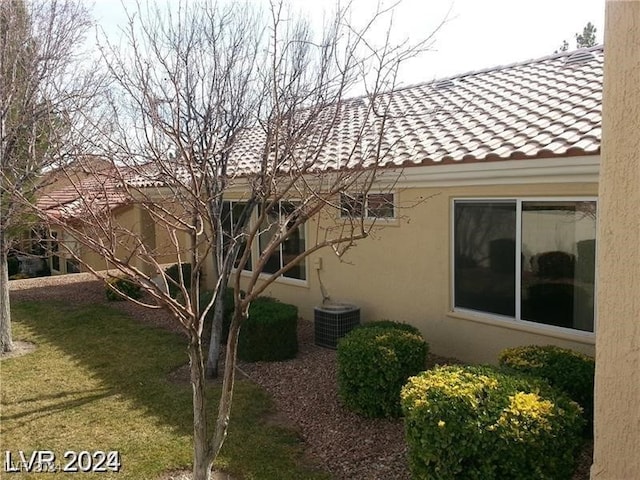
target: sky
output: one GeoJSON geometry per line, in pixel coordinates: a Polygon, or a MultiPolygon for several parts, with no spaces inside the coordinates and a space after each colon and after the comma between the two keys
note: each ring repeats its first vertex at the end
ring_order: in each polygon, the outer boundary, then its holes
{"type": "MultiPolygon", "coordinates": [[[[575,33],[581,33],[588,21],[596,26],[598,44],[603,42],[605,0],[402,0],[394,10],[393,30],[398,40],[407,38],[413,41],[429,36],[446,17],[445,23],[435,33],[432,48],[404,65],[400,73],[400,85],[408,85],[430,81],[471,71],[509,64],[552,54],[567,40],[571,49],[575,48],[575,33]]],[[[134,0],[95,0],[94,15],[104,32],[115,32],[124,20],[122,4],[134,7],[134,0]]],[[[288,0],[293,9],[304,13],[312,19],[320,19],[325,11],[331,10],[335,6],[336,0],[288,0]]],[[[353,16],[355,20],[367,17],[375,8],[377,0],[354,0],[353,16]]],[[[249,3],[266,4],[266,0],[249,0],[249,3]]],[[[383,5],[390,5],[395,2],[382,0],[383,5]]],[[[167,0],[160,0],[164,5],[167,0]]]]}

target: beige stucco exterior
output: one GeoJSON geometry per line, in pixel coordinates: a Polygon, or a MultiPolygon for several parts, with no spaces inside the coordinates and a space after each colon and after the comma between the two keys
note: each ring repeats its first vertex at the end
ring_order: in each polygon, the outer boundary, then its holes
{"type": "Polygon", "coordinates": [[[591,478],[600,480],[635,479],[640,478],[640,213],[640,73],[640,1],[607,1],[605,35],[606,52],[604,70],[602,165],[600,181],[600,204],[598,262],[599,289],[598,304],[599,326],[597,340],[595,407],[595,450],[591,478]]]}
{"type": "MultiPolygon", "coordinates": [[[[486,315],[464,314],[452,311],[452,243],[451,220],[453,198],[595,198],[597,192],[596,175],[564,175],[553,181],[551,176],[536,179],[536,183],[528,183],[527,177],[493,179],[493,185],[478,180],[484,167],[479,165],[463,179],[438,175],[433,187],[419,186],[429,182],[423,178],[418,182],[409,179],[419,176],[416,171],[403,173],[395,191],[399,219],[378,222],[370,237],[360,241],[340,260],[327,248],[307,259],[307,281],[280,279],[266,289],[265,293],[298,306],[302,317],[313,321],[313,308],[323,303],[323,292],[334,302],[352,303],[360,307],[362,321],[386,319],[410,323],[420,328],[435,354],[458,357],[466,361],[495,363],[499,352],[504,348],[525,344],[555,344],[594,355],[595,336],[591,333],[569,332],[564,329],[500,319],[486,315]]],[[[316,232],[322,231],[322,219],[320,229],[315,221],[306,226],[307,245],[314,245],[316,232]]],[[[597,171],[597,158],[589,158],[591,171],[597,171]]],[[[553,159],[556,167],[571,161],[566,159],[553,159]]],[[[432,176],[427,169],[436,167],[422,167],[422,176],[432,176]]],[[[524,164],[515,162],[506,162],[515,168],[524,164]]]]}
{"type": "MultiPolygon", "coordinates": [[[[153,253],[154,261],[161,266],[167,264],[176,263],[178,255],[176,247],[170,238],[169,229],[154,220],[148,210],[135,203],[114,208],[110,213],[111,219],[117,241],[115,252],[119,258],[128,258],[135,249],[134,245],[140,240],[148,251],[153,253]]],[[[86,246],[74,241],[72,235],[64,231],[66,245],[73,243],[77,244],[77,251],[82,259],[81,271],[86,271],[90,269],[99,271],[109,269],[113,266],[97,252],[86,246]]],[[[131,259],[131,264],[151,277],[156,275],[158,267],[144,260],[140,256],[134,255],[131,259]]],[[[176,236],[178,240],[178,252],[188,261],[190,246],[188,240],[183,232],[178,232],[176,236]]],[[[62,248],[59,253],[63,258],[71,256],[62,248]]],[[[66,273],[65,271],[52,273],[66,273]]]]}

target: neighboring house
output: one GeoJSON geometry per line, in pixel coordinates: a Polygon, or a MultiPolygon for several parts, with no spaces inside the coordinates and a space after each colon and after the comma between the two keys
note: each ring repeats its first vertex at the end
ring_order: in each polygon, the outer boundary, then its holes
{"type": "MultiPolygon", "coordinates": [[[[125,167],[115,167],[112,162],[93,158],[85,158],[74,164],[49,174],[45,180],[47,185],[38,196],[37,207],[53,220],[45,230],[32,232],[31,242],[43,252],[52,275],[94,270],[106,270],[112,266],[95,251],[80,242],[73,234],[73,228],[83,229],[86,236],[90,227],[89,237],[99,238],[122,259],[132,255],[131,241],[135,238],[142,239],[159,264],[176,263],[176,253],[167,233],[156,228],[147,210],[140,206],[133,193],[124,188],[124,184],[135,174],[125,167]]],[[[135,257],[132,264],[153,276],[155,272],[154,267],[135,257]]],[[[187,242],[178,234],[181,242],[187,242]]]]}
{"type": "MultiPolygon", "coordinates": [[[[390,151],[377,185],[366,198],[341,197],[342,210],[363,208],[379,229],[340,259],[327,250],[319,251],[267,289],[267,294],[297,305],[303,317],[312,321],[315,307],[327,301],[358,305],[363,321],[386,319],[407,322],[419,327],[435,353],[478,362],[495,362],[501,349],[522,344],[556,344],[593,355],[597,320],[595,316],[595,256],[598,180],[600,158],[603,46],[596,47],[461,75],[393,91],[384,143],[390,151]]],[[[300,244],[313,245],[325,225],[310,221],[288,248],[285,244],[278,253],[281,257],[301,250],[300,244]]],[[[327,149],[327,169],[340,163],[340,134],[327,149]]],[[[359,123],[357,107],[348,116],[350,125],[359,123]]],[[[280,260],[277,255],[267,271],[278,269],[280,260]]],[[[335,208],[334,219],[342,214],[335,208]]]]}
{"type": "MultiPolygon", "coordinates": [[[[113,177],[109,162],[83,161],[59,171],[51,172],[46,179],[47,185],[39,195],[37,205],[53,219],[62,220],[73,226],[79,215],[84,215],[87,209],[85,205],[89,205],[92,211],[111,216],[120,223],[133,226],[135,222],[128,218],[133,210],[132,202],[122,191],[113,177]]],[[[104,260],[89,252],[66,230],[55,226],[51,226],[41,231],[33,231],[34,243],[38,243],[46,253],[46,260],[52,275],[75,273],[85,270],[82,264],[73,257],[81,257],[91,268],[102,270],[106,269],[104,260]]]]}

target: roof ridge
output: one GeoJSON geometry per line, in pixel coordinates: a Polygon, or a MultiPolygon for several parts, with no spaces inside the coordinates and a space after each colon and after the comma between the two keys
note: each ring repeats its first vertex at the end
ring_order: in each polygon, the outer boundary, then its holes
{"type": "Polygon", "coordinates": [[[518,61],[507,64],[503,64],[476,70],[472,70],[462,73],[449,76],[435,78],[429,81],[424,81],[400,87],[386,93],[393,93],[414,88],[452,81],[474,75],[486,73],[522,66],[533,64],[565,57],[569,57],[579,52],[604,51],[604,44],[599,44],[591,47],[582,48],[561,52],[551,54],[540,57],[518,61]]]}

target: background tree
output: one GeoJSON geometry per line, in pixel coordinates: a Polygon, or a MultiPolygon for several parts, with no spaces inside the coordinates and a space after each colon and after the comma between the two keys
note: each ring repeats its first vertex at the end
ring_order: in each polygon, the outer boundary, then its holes
{"type": "Polygon", "coordinates": [[[374,225],[365,221],[364,199],[398,140],[386,137],[388,123],[402,116],[402,109],[393,104],[391,94],[400,65],[426,47],[428,39],[417,45],[391,44],[388,31],[381,44],[374,39],[388,11],[377,11],[361,27],[350,24],[348,11],[340,10],[326,22],[320,36],[314,35],[307,21],[297,18],[280,3],[272,3],[266,11],[253,10],[244,5],[184,1],[167,10],[144,6],[130,15],[123,45],[104,47],[103,53],[114,87],[106,102],[111,120],[99,136],[85,139],[113,165],[109,171],[96,172],[93,182],[71,182],[80,199],[68,213],[75,221],[42,216],[65,229],[86,248],[98,253],[109,266],[141,285],[148,297],[137,302],[148,307],[169,309],[187,334],[194,413],[194,480],[207,479],[227,432],[233,392],[238,335],[252,301],[281,276],[291,272],[317,250],[330,247],[339,256],[369,234],[374,225]],[[215,422],[206,398],[205,379],[209,358],[209,373],[216,373],[226,285],[233,285],[233,314],[226,347],[222,390],[215,422]],[[137,209],[140,221],[127,226],[109,212],[124,197],[137,209]],[[192,268],[177,270],[177,280],[164,273],[161,260],[169,257],[192,268]],[[204,319],[211,310],[214,314],[210,355],[203,341],[204,319]],[[200,287],[204,277],[213,290],[210,301],[201,303],[200,287]],[[304,240],[303,225],[317,228],[313,243],[304,240]],[[354,200],[339,214],[344,191],[354,200]],[[356,87],[366,94],[349,100],[356,87]]]}
{"type": "Polygon", "coordinates": [[[588,48],[597,45],[596,33],[597,29],[591,22],[588,22],[584,28],[582,34],[576,33],[575,35],[577,48],[588,48]]]}
{"type": "Polygon", "coordinates": [[[29,231],[31,219],[22,198],[33,199],[41,187],[40,174],[61,160],[74,143],[70,141],[68,123],[78,108],[82,108],[82,101],[88,85],[83,82],[76,54],[90,25],[89,18],[81,2],[66,0],[53,2],[45,1],[5,0],[0,3],[0,352],[10,351],[13,347],[8,286],[8,272],[7,255],[21,235],[29,231]]]}
{"type": "MultiPolygon", "coordinates": [[[[575,33],[576,45],[577,49],[583,48],[587,48],[597,45],[597,40],[596,36],[597,28],[590,22],[588,22],[583,29],[582,33],[575,33]]],[[[561,52],[568,51],[569,47],[569,41],[564,40],[562,45],[555,53],[561,52]]]]}

